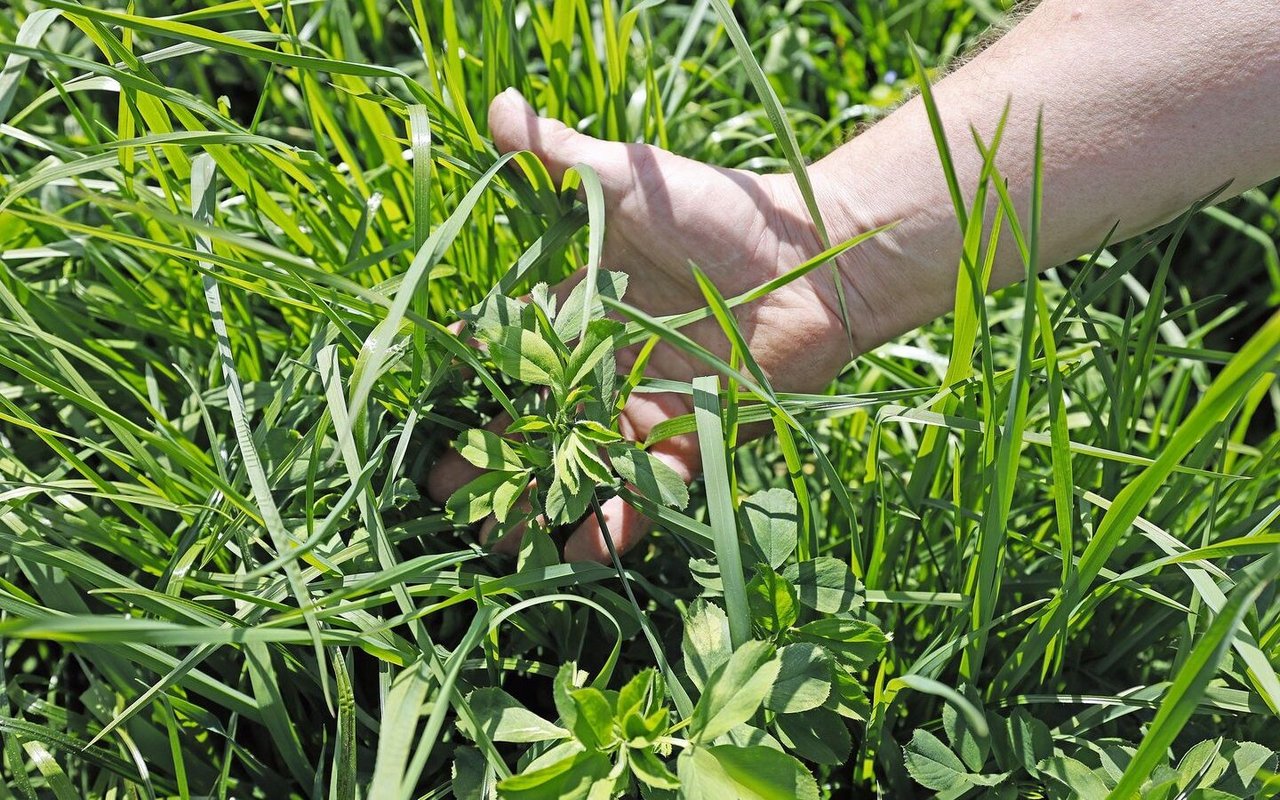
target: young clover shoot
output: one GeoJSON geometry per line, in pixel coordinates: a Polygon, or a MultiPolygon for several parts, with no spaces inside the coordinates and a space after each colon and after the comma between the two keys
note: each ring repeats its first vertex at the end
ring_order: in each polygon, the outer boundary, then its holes
{"type": "Polygon", "coordinates": [[[617,433],[617,417],[625,399],[616,377],[616,353],[623,323],[606,318],[602,297],[620,300],[628,282],[623,272],[599,271],[593,288],[586,279],[578,284],[560,306],[545,284],[535,287],[527,303],[494,292],[463,314],[473,337],[482,345],[495,368],[510,379],[536,389],[525,395],[524,415],[514,420],[501,435],[485,429],[469,429],[457,439],[459,454],[486,473],[455,491],[446,504],[454,519],[470,524],[491,514],[507,529],[516,523],[542,518],[548,526],[568,525],[584,517],[597,490],[613,493],[626,482],[652,501],[680,509],[688,503],[688,490],[675,470],[617,433]],[[529,507],[513,514],[517,501],[527,490],[529,507]]]}

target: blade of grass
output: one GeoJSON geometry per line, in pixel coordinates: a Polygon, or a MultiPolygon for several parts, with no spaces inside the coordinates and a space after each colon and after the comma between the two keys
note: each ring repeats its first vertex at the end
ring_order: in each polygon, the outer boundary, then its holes
{"type": "MultiPolygon", "coordinates": [[[[819,241],[824,248],[831,248],[831,242],[795,134],[780,100],[762,68],[726,0],[710,0],[712,7],[717,14],[765,110],[818,235],[819,241]]],[[[851,359],[856,355],[852,321],[849,314],[844,283],[837,266],[832,262],[832,280],[835,285],[841,319],[846,331],[851,359]]]]}
{"type": "Polygon", "coordinates": [[[1116,785],[1107,796],[1116,800],[1128,800],[1139,796],[1139,790],[1157,765],[1164,763],[1168,749],[1196,709],[1210,682],[1217,674],[1219,666],[1245,616],[1270,582],[1280,575],[1280,559],[1273,553],[1266,557],[1260,567],[1239,583],[1211,623],[1172,683],[1136,752],[1116,785]]]}
{"type": "Polygon", "coordinates": [[[722,581],[732,646],[736,649],[751,639],[751,618],[747,600],[745,579],[733,500],[729,493],[730,481],[721,416],[721,406],[718,377],[706,376],[693,380],[693,397],[698,426],[698,438],[718,567],[722,581]]]}

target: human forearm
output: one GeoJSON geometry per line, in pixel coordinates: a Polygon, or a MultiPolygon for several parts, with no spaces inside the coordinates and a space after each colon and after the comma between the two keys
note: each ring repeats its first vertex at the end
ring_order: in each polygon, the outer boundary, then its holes
{"type": "MultiPolygon", "coordinates": [[[[969,200],[978,182],[982,161],[969,129],[989,140],[1008,101],[1009,118],[997,161],[1020,213],[1028,209],[1037,114],[1043,109],[1045,198],[1040,264],[1051,267],[1095,246],[1117,222],[1119,237],[1133,235],[1162,222],[1230,179],[1229,195],[1280,174],[1280,4],[1234,0],[1222,3],[1047,0],[1011,32],[934,88],[961,185],[969,200]]],[[[962,241],[922,101],[918,97],[817,164],[811,170],[833,240],[847,238],[870,227],[900,220],[899,226],[869,247],[854,249],[842,264],[842,272],[868,314],[854,323],[859,346],[866,349],[946,312],[951,307],[962,241]]],[[[1023,272],[1015,250],[1007,242],[999,249],[992,288],[1014,282],[1023,272]]]]}
{"type": "MultiPolygon", "coordinates": [[[[1280,172],[1280,143],[1272,130],[1280,101],[1280,13],[1273,0],[1204,5],[1187,1],[1094,0],[1072,19],[1073,3],[1047,0],[1021,26],[939,85],[937,95],[962,184],[972,193],[983,162],[967,134],[969,124],[989,139],[1009,98],[1013,107],[998,162],[1019,209],[1027,208],[1037,111],[1044,108],[1046,197],[1041,263],[1059,262],[1095,245],[1117,219],[1126,235],[1156,223],[1233,177],[1237,191],[1280,172]],[[1213,26],[1209,42],[1199,39],[1204,27],[1213,26]]],[[[792,178],[715,167],[649,146],[596,140],[535,112],[515,91],[495,97],[488,120],[500,152],[532,151],[557,182],[579,163],[591,166],[600,180],[607,220],[601,259],[603,267],[630,275],[625,302],[651,316],[679,314],[706,306],[703,278],[728,297],[750,291],[811,257],[822,247],[792,178]]],[[[917,99],[816,165],[811,170],[832,241],[843,241],[881,224],[902,221],[892,231],[848,252],[839,265],[848,285],[855,347],[867,349],[947,311],[952,305],[961,240],[924,109],[917,99]]],[[[738,326],[756,364],[777,391],[818,392],[848,358],[849,349],[829,275],[822,271],[807,274],[734,311],[738,326]]],[[[565,558],[610,560],[599,519],[621,550],[634,543],[645,528],[637,513],[615,496],[570,537],[565,558]]],[[[644,441],[666,421],[689,413],[687,395],[638,391],[630,396],[617,423],[622,435],[644,441]]],[[[715,368],[682,348],[663,345],[651,352],[646,376],[681,385],[715,368]]],[[[694,435],[677,435],[647,449],[686,479],[697,475],[702,454],[694,435]]],[[[441,459],[428,482],[431,494],[442,501],[477,475],[477,470],[456,453],[441,459]]],[[[683,329],[688,339],[727,360],[733,352],[717,320],[702,320],[683,329]]],[[[992,284],[1005,285],[1022,273],[1013,248],[1003,247],[992,284]]],[[[550,290],[563,301],[575,283],[571,278],[550,290]]],[[[629,372],[636,350],[620,352],[618,366],[629,372]]],[[[511,420],[499,417],[490,428],[504,432],[511,420]]]]}

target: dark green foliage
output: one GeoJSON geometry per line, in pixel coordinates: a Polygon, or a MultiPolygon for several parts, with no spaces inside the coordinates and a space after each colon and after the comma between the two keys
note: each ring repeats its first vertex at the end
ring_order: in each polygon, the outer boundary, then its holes
{"type": "MultiPolygon", "coordinates": [[[[971,0],[737,1],[731,13],[743,35],[726,35],[727,3],[552,0],[331,0],[282,2],[8,0],[0,22],[0,414],[1,795],[21,797],[725,798],[1105,796],[1117,788],[1165,799],[1276,796],[1279,612],[1274,587],[1280,513],[1280,333],[1276,187],[1266,187],[974,305],[968,279],[958,281],[958,313],[856,361],[826,395],[754,395],[725,373],[697,383],[696,414],[663,423],[650,439],[689,433],[723,456],[693,488],[615,428],[619,400],[639,385],[614,371],[617,348],[655,335],[695,359],[676,331],[691,315],[625,325],[626,277],[597,260],[604,229],[598,179],[579,169],[579,194],[551,184],[530,159],[500,162],[484,134],[488,99],[513,84],[540,109],[598,137],[653,143],[721,165],[774,171],[820,155],[896,104],[933,71],[1000,18],[1002,3],[971,0]],[[657,518],[656,532],[615,568],[560,562],[561,530],[616,492],[657,518]],[[451,444],[485,473],[439,506],[424,491],[429,468],[451,444]],[[487,554],[475,532],[490,513],[504,530],[531,521],[516,560],[487,554]],[[742,443],[735,424],[774,420],[784,436],[742,443]],[[558,302],[546,287],[584,266],[595,277],[558,302]],[[500,411],[513,421],[493,433],[483,428],[500,411]]],[[[703,280],[709,311],[735,342],[729,299],[703,280]]],[[[1006,206],[1001,215],[1034,238],[1038,214],[1006,206]]],[[[980,264],[984,215],[968,215],[980,264]]],[[[746,353],[738,376],[757,377],[746,353]]]]}

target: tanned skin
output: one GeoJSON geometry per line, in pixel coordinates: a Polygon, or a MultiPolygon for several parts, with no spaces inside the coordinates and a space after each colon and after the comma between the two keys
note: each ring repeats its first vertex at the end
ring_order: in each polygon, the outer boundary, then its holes
{"type": "MultiPolygon", "coordinates": [[[[1038,263],[1050,268],[1096,247],[1115,225],[1118,239],[1138,234],[1170,218],[1224,184],[1226,198],[1280,175],[1280,4],[1271,0],[1045,0],[1006,34],[937,84],[934,90],[962,188],[977,187],[982,160],[970,130],[989,140],[1007,106],[1008,117],[997,161],[1017,208],[1029,208],[1037,118],[1043,116],[1044,214],[1038,263]]],[[[812,166],[809,171],[832,243],[888,223],[897,227],[845,253],[837,262],[852,326],[846,333],[831,270],[817,270],[736,313],[753,355],[778,391],[816,391],[827,385],[855,352],[864,352],[951,310],[961,252],[960,233],[923,103],[917,97],[812,166]]],[[[600,141],[537,115],[518,93],[510,90],[494,99],[489,115],[492,137],[501,152],[529,150],[558,178],[578,162],[593,166],[603,185],[608,208],[603,267],[631,274],[627,301],[653,315],[668,315],[703,306],[688,264],[695,262],[728,297],[780,276],[823,249],[793,178],[714,167],[647,145],[600,141]]],[[[661,421],[690,412],[688,398],[674,395],[634,394],[619,420],[624,434],[641,440],[661,421]]],[[[620,551],[634,546],[650,527],[639,513],[615,497],[602,506],[609,532],[620,551]]],[[[454,452],[443,456],[428,480],[430,493],[441,501],[477,473],[454,452]]],[[[659,349],[647,365],[647,376],[685,382],[709,370],[671,348],[659,349]]],[[[568,560],[609,561],[608,550],[596,519],[590,517],[567,541],[568,560]]],[[[694,437],[669,438],[651,449],[689,480],[701,469],[694,437]]],[[[1002,246],[995,264],[991,289],[1014,283],[1023,273],[1014,246],[1002,246]]],[[[685,329],[696,341],[723,355],[728,346],[713,320],[685,329]]],[[[497,544],[511,551],[519,530],[497,544]]],[[[565,293],[578,276],[557,288],[565,293]]]]}

